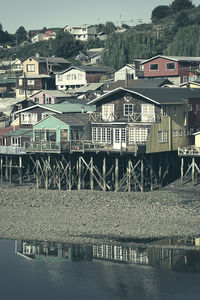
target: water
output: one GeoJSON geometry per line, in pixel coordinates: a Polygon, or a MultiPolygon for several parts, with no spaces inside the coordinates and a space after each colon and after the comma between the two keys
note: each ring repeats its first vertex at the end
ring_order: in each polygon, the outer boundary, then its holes
{"type": "Polygon", "coordinates": [[[193,239],[168,239],[161,241],[148,241],[148,243],[139,244],[131,243],[127,244],[121,243],[117,243],[113,245],[80,245],[76,244],[29,241],[18,241],[0,240],[0,300],[18,299],[22,300],[26,299],[31,300],[53,300],[99,299],[103,300],[112,299],[136,299],[140,300],[150,299],[155,300],[200,299],[200,248],[199,238],[193,239]]]}

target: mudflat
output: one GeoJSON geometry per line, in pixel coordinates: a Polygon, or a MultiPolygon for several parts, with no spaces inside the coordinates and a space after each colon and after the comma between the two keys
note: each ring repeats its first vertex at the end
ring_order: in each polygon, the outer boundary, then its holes
{"type": "Polygon", "coordinates": [[[27,186],[25,185],[19,186],[13,184],[3,183],[0,186],[0,238],[56,241],[67,242],[80,242],[113,241],[119,238],[145,238],[183,236],[200,236],[200,186],[194,187],[190,184],[181,186],[179,180],[168,186],[155,191],[142,193],[140,192],[109,192],[82,190],[80,191],[51,190],[39,189],[32,185],[27,186]]]}

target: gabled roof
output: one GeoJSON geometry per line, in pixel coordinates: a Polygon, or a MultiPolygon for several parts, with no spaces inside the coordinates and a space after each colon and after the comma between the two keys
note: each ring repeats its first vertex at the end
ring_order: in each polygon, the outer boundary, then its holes
{"type": "Polygon", "coordinates": [[[166,104],[183,104],[185,103],[184,99],[193,98],[199,98],[200,100],[200,91],[197,90],[199,89],[181,88],[172,88],[174,89],[166,88],[136,88],[124,87],[120,87],[103,95],[95,99],[88,102],[88,104],[95,104],[102,101],[103,100],[109,99],[109,96],[115,94],[119,93],[120,99],[126,91],[127,92],[133,95],[141,96],[141,97],[146,99],[147,100],[159,105],[166,104]]]}
{"type": "Polygon", "coordinates": [[[58,104],[48,104],[42,105],[38,104],[15,112],[15,114],[21,113],[27,111],[34,109],[38,107],[60,114],[65,113],[69,113],[82,112],[82,110],[87,111],[95,111],[96,109],[96,107],[94,105],[90,106],[85,105],[77,103],[78,104],[73,104],[66,101],[64,103],[58,104]]]}
{"type": "MultiPolygon", "coordinates": [[[[161,87],[167,84],[172,84],[172,82],[171,81],[167,79],[158,78],[155,78],[151,79],[139,79],[135,80],[131,79],[128,80],[128,88],[130,87],[147,88],[152,88],[161,87]]],[[[118,80],[110,85],[109,88],[106,88],[107,92],[108,91],[112,90],[118,87],[124,87],[126,83],[126,81],[124,80],[118,80]]]]}
{"type": "Polygon", "coordinates": [[[63,97],[61,98],[66,97],[67,97],[66,93],[63,92],[58,90],[42,90],[38,91],[30,96],[30,98],[31,98],[36,95],[42,92],[44,92],[50,95],[51,96],[56,97],[54,98],[58,98],[63,97]]]}
{"type": "Polygon", "coordinates": [[[31,58],[37,61],[37,62],[46,63],[48,62],[50,64],[69,64],[71,63],[67,60],[61,57],[42,57],[32,56],[30,57],[29,57],[23,60],[24,61],[25,61],[30,58],[31,58]]]}
{"type": "Polygon", "coordinates": [[[13,131],[12,131],[8,134],[7,135],[7,136],[14,137],[32,137],[33,135],[33,131],[31,127],[31,129],[29,128],[30,129],[26,128],[20,128],[20,129],[13,131]]]}
{"type": "Polygon", "coordinates": [[[162,58],[171,60],[179,62],[200,62],[200,57],[195,57],[179,56],[168,56],[158,55],[154,57],[153,57],[142,62],[140,63],[143,64],[144,64],[150,61],[158,58],[162,58]]]}
{"type": "Polygon", "coordinates": [[[72,66],[60,72],[56,72],[56,74],[63,74],[73,69],[78,69],[76,70],[85,71],[87,73],[114,73],[115,70],[112,68],[105,66],[72,66]]]}
{"type": "Polygon", "coordinates": [[[88,120],[89,116],[87,113],[74,113],[76,114],[59,115],[55,115],[53,116],[63,122],[72,126],[82,126],[86,125],[86,124],[88,120]]]}

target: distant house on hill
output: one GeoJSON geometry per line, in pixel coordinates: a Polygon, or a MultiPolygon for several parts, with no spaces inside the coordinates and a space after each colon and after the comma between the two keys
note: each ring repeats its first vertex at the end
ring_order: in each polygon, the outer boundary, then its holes
{"type": "Polygon", "coordinates": [[[63,58],[59,57],[47,57],[33,56],[23,61],[23,75],[19,76],[16,80],[16,97],[26,97],[31,95],[42,89],[55,89],[55,85],[54,72],[62,70],[70,66],[70,62],[63,58]]]}
{"type": "Polygon", "coordinates": [[[36,34],[36,35],[31,38],[31,42],[34,43],[41,41],[52,39],[55,39],[56,37],[56,32],[55,32],[52,30],[48,30],[43,33],[40,33],[42,32],[36,34]]]}
{"type": "Polygon", "coordinates": [[[107,79],[112,78],[114,73],[114,69],[104,66],[95,66],[97,67],[89,66],[79,66],[77,67],[73,66],[63,71],[56,74],[56,86],[58,90],[66,90],[79,88],[83,86],[85,86],[89,83],[97,83],[99,82],[103,79],[107,79]]]}
{"type": "Polygon", "coordinates": [[[165,56],[160,55],[153,57],[141,63],[144,67],[144,77],[147,78],[156,78],[160,77],[167,78],[171,81],[176,85],[179,85],[185,82],[198,79],[197,78],[198,74],[200,70],[200,57],[195,57],[173,56],[165,56]]]}
{"type": "Polygon", "coordinates": [[[96,26],[92,25],[87,25],[75,26],[71,26],[67,25],[64,29],[65,32],[69,32],[70,34],[74,35],[74,37],[78,40],[84,41],[88,41],[90,39],[95,39],[97,35],[97,31],[96,26]]]}
{"type": "Polygon", "coordinates": [[[115,81],[122,80],[127,80],[134,79],[143,78],[144,76],[143,66],[140,64],[145,60],[139,59],[141,60],[134,60],[133,64],[127,64],[121,68],[116,71],[115,74],[115,81]]]}

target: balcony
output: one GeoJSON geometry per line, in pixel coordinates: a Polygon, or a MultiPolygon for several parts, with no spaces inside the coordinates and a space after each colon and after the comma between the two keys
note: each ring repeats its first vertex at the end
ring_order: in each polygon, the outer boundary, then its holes
{"type": "Polygon", "coordinates": [[[0,146],[0,154],[12,154],[16,155],[25,154],[26,152],[24,147],[18,146],[0,146]]]}
{"type": "Polygon", "coordinates": [[[184,156],[193,157],[191,156],[195,157],[194,156],[200,157],[200,147],[196,147],[192,145],[187,147],[181,147],[183,148],[179,147],[178,150],[178,155],[183,157],[184,156]]]}
{"type": "Polygon", "coordinates": [[[89,113],[89,121],[92,122],[107,122],[118,121],[123,119],[123,121],[126,119],[128,123],[160,123],[161,121],[161,114],[153,114],[147,115],[149,114],[135,113],[122,117],[119,116],[119,114],[111,114],[106,118],[108,119],[103,119],[102,115],[103,114],[99,112],[89,113]]]}

